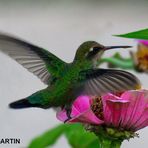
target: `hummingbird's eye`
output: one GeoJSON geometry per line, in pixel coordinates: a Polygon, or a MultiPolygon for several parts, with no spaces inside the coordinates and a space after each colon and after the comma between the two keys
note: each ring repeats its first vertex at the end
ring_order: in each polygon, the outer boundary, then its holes
{"type": "Polygon", "coordinates": [[[98,47],[93,47],[93,52],[98,52],[98,50],[102,49],[98,47]]]}
{"type": "Polygon", "coordinates": [[[91,47],[89,51],[89,52],[93,52],[94,53],[98,52],[99,48],[97,47],[91,47]]]}
{"type": "Polygon", "coordinates": [[[99,49],[99,47],[92,47],[90,50],[91,53],[94,54],[98,53],[99,49]]]}
{"type": "Polygon", "coordinates": [[[90,57],[94,56],[98,53],[99,49],[98,47],[92,47],[88,50],[90,51],[85,54],[86,57],[90,57]]]}

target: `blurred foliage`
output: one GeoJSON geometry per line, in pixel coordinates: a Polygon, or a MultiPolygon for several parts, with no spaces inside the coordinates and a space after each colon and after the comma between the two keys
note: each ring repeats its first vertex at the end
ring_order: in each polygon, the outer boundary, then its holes
{"type": "Polygon", "coordinates": [[[29,146],[29,148],[44,148],[48,146],[53,145],[56,141],[63,133],[65,130],[65,126],[60,125],[55,128],[51,129],[51,130],[46,132],[40,136],[34,139],[29,146]]]}
{"type": "Polygon", "coordinates": [[[139,39],[148,40],[148,29],[145,29],[137,31],[124,34],[117,35],[113,35],[115,36],[128,38],[139,39]]]}
{"type": "Polygon", "coordinates": [[[130,56],[130,58],[124,58],[119,54],[121,53],[116,52],[118,53],[115,53],[112,57],[102,58],[99,60],[99,65],[103,63],[107,63],[109,68],[114,68],[129,69],[134,69],[135,68],[133,60],[130,56]]]}
{"type": "Polygon", "coordinates": [[[32,141],[28,147],[29,148],[51,148],[62,135],[66,135],[65,136],[68,142],[72,148],[99,148],[99,141],[97,137],[92,133],[85,131],[82,125],[78,124],[62,124],[44,133],[40,136],[32,140],[32,141]]]}

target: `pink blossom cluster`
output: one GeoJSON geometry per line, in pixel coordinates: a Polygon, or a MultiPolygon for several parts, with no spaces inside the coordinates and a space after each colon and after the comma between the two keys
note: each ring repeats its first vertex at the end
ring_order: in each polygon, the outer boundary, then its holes
{"type": "MultiPolygon", "coordinates": [[[[72,107],[72,111],[71,115],[72,117],[68,122],[68,123],[72,123],[77,122],[90,124],[95,125],[102,125],[102,124],[113,127],[122,128],[126,130],[136,131],[147,126],[148,124],[148,90],[130,90],[124,92],[120,95],[121,96],[109,93],[105,95],[101,96],[102,106],[103,116],[104,117],[100,118],[96,115],[92,109],[93,99],[89,96],[79,96],[74,102],[72,107]]],[[[66,110],[62,110],[57,113],[57,118],[62,121],[64,121],[67,119],[66,110]]]]}

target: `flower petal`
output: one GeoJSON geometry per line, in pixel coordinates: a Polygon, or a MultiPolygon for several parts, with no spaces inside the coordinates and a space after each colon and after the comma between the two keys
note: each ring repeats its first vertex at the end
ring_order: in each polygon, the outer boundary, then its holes
{"type": "Polygon", "coordinates": [[[148,46],[148,40],[138,40],[138,42],[143,44],[147,46],[148,46]]]}
{"type": "Polygon", "coordinates": [[[109,93],[103,96],[102,97],[103,104],[104,116],[104,120],[107,125],[114,124],[112,125],[118,126],[120,121],[119,117],[120,119],[121,110],[122,106],[128,102],[127,100],[122,99],[119,97],[113,94],[109,93]]]}
{"type": "Polygon", "coordinates": [[[147,126],[148,126],[148,108],[146,108],[139,119],[137,121],[133,127],[136,131],[147,126]]]}
{"type": "MultiPolygon", "coordinates": [[[[68,123],[73,122],[89,123],[92,124],[100,124],[104,122],[96,117],[96,116],[91,109],[91,103],[90,105],[91,99],[89,96],[79,96],[74,102],[72,106],[72,110],[71,115],[72,119],[69,120],[68,123]]],[[[60,121],[64,121],[63,122],[68,119],[66,112],[66,110],[64,109],[57,113],[57,117],[60,121]]]]}
{"type": "Polygon", "coordinates": [[[122,110],[125,110],[129,104],[129,103],[128,101],[116,100],[107,100],[106,111],[104,114],[105,122],[107,122],[108,125],[113,125],[115,127],[119,127],[122,120],[121,116],[122,112],[122,110]],[[109,117],[110,115],[110,119],[109,117]]]}
{"type": "MultiPolygon", "coordinates": [[[[67,120],[68,118],[66,112],[66,110],[64,109],[63,110],[59,110],[61,111],[57,112],[56,116],[57,118],[58,119],[63,122],[67,120]]],[[[74,117],[80,114],[80,113],[73,105],[72,110],[71,116],[74,117]]]]}
{"type": "MultiPolygon", "coordinates": [[[[72,110],[71,115],[72,118],[80,114],[80,113],[85,111],[89,109],[90,107],[90,97],[88,96],[79,96],[74,102],[72,106],[72,110]]],[[[67,120],[68,116],[67,118],[66,110],[64,109],[62,110],[56,113],[58,114],[56,115],[59,120],[65,122],[63,121],[67,120]]]]}
{"type": "Polygon", "coordinates": [[[128,91],[126,92],[121,96],[123,99],[128,98],[130,102],[128,107],[124,113],[123,115],[123,113],[121,114],[122,118],[122,123],[121,123],[125,128],[125,125],[127,129],[132,128],[134,124],[140,122],[140,120],[139,120],[143,114],[148,102],[148,91],[144,90],[138,91],[140,90],[134,90],[132,91],[128,91]]]}
{"type": "Polygon", "coordinates": [[[105,95],[102,97],[104,101],[104,120],[107,125],[112,125],[116,127],[122,127],[122,128],[135,130],[135,131],[148,125],[148,90],[132,90],[124,92],[120,97],[118,97],[112,94],[109,94],[105,95]]]}
{"type": "Polygon", "coordinates": [[[88,96],[80,96],[74,101],[73,105],[80,113],[85,111],[89,109],[90,107],[90,102],[91,98],[88,96]]]}
{"type": "Polygon", "coordinates": [[[85,123],[96,124],[100,124],[105,123],[103,121],[96,117],[94,113],[93,113],[91,109],[88,109],[88,110],[82,113],[77,116],[76,116],[68,121],[69,122],[76,122],[85,123]]]}

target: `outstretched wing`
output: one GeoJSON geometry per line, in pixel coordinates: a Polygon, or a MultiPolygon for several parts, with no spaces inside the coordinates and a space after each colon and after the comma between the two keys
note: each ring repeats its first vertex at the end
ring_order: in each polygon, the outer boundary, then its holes
{"type": "Polygon", "coordinates": [[[88,70],[80,72],[80,84],[81,84],[78,91],[82,94],[93,95],[101,95],[105,93],[112,92],[122,92],[126,90],[136,89],[140,88],[140,81],[132,74],[128,72],[120,70],[106,69],[92,69],[88,70]]]}
{"type": "Polygon", "coordinates": [[[24,41],[8,35],[2,34],[0,34],[0,51],[1,51],[9,56],[15,60],[24,67],[31,72],[41,79],[41,81],[45,83],[45,84],[49,84],[49,82],[51,75],[53,76],[57,76],[60,68],[64,66],[65,64],[65,62],[64,62],[48,51],[41,48],[33,45],[24,41]]]}

